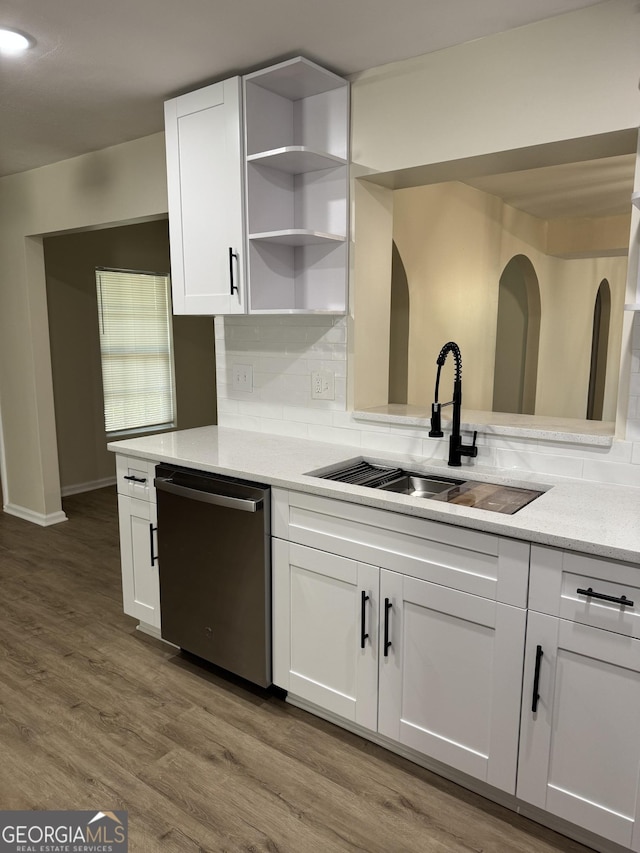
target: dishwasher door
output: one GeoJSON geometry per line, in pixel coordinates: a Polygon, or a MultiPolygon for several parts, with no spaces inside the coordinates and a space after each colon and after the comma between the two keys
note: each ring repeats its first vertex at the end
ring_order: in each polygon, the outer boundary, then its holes
{"type": "Polygon", "coordinates": [[[173,466],[160,465],[156,469],[156,488],[158,511],[158,557],[160,588],[161,631],[163,638],[185,650],[261,686],[271,685],[271,577],[270,554],[270,489],[265,486],[173,466]]]}

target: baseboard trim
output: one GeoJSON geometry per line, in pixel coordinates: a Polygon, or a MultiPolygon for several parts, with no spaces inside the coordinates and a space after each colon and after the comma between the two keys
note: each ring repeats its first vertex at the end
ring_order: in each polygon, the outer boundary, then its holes
{"type": "Polygon", "coordinates": [[[110,477],[97,480],[65,486],[61,488],[61,496],[64,497],[95,490],[115,485],[117,481],[115,476],[110,477]]]}
{"type": "Polygon", "coordinates": [[[4,512],[11,515],[41,526],[46,527],[51,526],[66,521],[67,517],[64,511],[61,510],[53,513],[45,514],[39,513],[21,506],[9,503],[3,507],[4,512]]]}

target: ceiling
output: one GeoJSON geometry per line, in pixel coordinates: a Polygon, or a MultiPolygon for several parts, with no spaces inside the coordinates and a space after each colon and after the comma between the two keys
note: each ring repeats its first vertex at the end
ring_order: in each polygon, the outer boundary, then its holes
{"type": "Polygon", "coordinates": [[[225,0],[111,0],[104,4],[89,0],[1,0],[0,24],[26,32],[36,39],[36,46],[21,57],[0,57],[0,176],[16,173],[157,132],[163,129],[163,100],[213,81],[297,55],[304,55],[344,75],[437,50],[592,5],[604,0],[413,0],[225,0]]]}
{"type": "Polygon", "coordinates": [[[630,214],[630,199],[633,188],[636,159],[635,153],[599,159],[486,176],[472,179],[463,179],[465,183],[504,200],[506,204],[539,218],[549,220],[578,217],[595,218],[630,214]]]}

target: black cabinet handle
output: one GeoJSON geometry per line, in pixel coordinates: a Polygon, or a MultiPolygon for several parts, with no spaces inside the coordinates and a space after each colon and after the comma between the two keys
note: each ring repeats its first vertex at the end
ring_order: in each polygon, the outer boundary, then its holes
{"type": "Polygon", "coordinates": [[[576,591],[577,593],[588,597],[606,601],[616,603],[622,606],[634,607],[634,601],[629,599],[624,595],[617,597],[595,592],[590,586],[588,589],[582,589],[578,588],[576,591]]]}
{"type": "Polygon", "coordinates": [[[232,296],[236,293],[239,293],[238,286],[234,282],[234,258],[237,262],[240,254],[233,252],[233,247],[229,247],[229,264],[230,286],[230,292],[232,296]]]}
{"type": "Polygon", "coordinates": [[[149,524],[150,534],[150,548],[151,564],[152,566],[158,560],[158,556],[154,550],[154,532],[157,532],[157,527],[154,527],[152,523],[149,524]]]}
{"type": "Polygon", "coordinates": [[[139,483],[146,483],[148,479],[144,478],[141,478],[134,475],[125,475],[123,479],[139,483]]]}
{"type": "Polygon", "coordinates": [[[384,618],[384,656],[387,657],[388,655],[388,650],[392,643],[389,639],[389,613],[392,607],[392,604],[389,598],[385,598],[385,602],[384,607],[385,607],[384,618]]]}
{"type": "Polygon", "coordinates": [[[361,638],[360,645],[361,649],[365,649],[365,642],[369,635],[366,631],[366,603],[369,599],[369,597],[363,589],[361,595],[361,638]]]}
{"type": "Polygon", "coordinates": [[[539,684],[541,660],[543,656],[543,651],[541,646],[537,644],[536,651],[536,659],[533,685],[532,708],[532,712],[536,714],[539,697],[539,684]]]}

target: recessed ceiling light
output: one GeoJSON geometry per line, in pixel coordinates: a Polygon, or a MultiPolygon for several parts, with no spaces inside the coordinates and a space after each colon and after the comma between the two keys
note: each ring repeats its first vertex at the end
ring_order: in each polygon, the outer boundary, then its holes
{"type": "Polygon", "coordinates": [[[16,30],[8,28],[0,28],[0,53],[10,55],[18,54],[26,50],[35,44],[35,40],[29,36],[16,30]]]}

